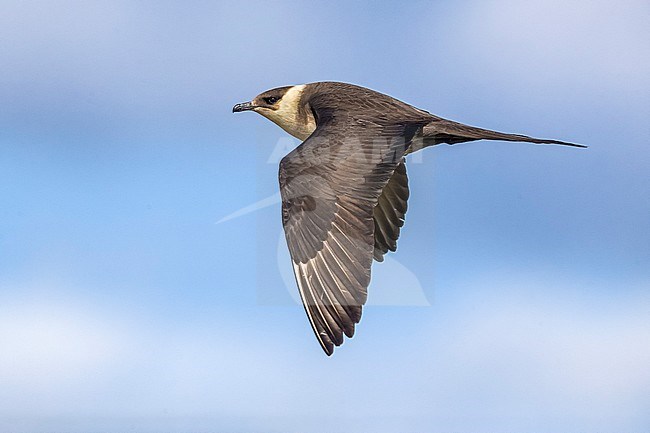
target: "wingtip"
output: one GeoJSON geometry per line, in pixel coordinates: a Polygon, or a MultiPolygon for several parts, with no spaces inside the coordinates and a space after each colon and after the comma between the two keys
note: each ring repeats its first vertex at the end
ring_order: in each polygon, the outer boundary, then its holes
{"type": "Polygon", "coordinates": [[[333,355],[334,351],[334,344],[325,346],[327,345],[322,344],[321,346],[323,350],[328,357],[330,357],[333,355]]]}

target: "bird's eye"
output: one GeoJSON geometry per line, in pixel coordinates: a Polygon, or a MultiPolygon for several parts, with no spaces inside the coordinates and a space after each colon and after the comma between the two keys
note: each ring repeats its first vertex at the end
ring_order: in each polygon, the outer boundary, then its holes
{"type": "Polygon", "coordinates": [[[267,103],[267,104],[272,105],[276,103],[279,99],[280,98],[274,97],[266,97],[262,99],[267,103]]]}

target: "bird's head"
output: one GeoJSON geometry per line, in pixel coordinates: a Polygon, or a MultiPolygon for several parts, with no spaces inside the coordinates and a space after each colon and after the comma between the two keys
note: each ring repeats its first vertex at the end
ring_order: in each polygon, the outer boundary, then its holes
{"type": "Polygon", "coordinates": [[[299,85],[297,86],[288,86],[271,89],[260,94],[251,101],[237,104],[233,107],[233,112],[254,111],[269,119],[293,136],[302,140],[306,139],[314,130],[316,126],[313,115],[303,99],[303,93],[306,85],[299,85]]]}

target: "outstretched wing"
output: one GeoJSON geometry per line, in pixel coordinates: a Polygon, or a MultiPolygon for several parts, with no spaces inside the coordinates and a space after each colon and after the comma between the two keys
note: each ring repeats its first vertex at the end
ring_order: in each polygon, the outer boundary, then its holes
{"type": "Polygon", "coordinates": [[[379,262],[383,261],[383,256],[389,251],[396,251],[400,230],[403,225],[406,212],[409,195],[408,181],[405,160],[402,160],[396,168],[386,186],[384,187],[373,212],[373,216],[375,228],[374,237],[375,244],[374,249],[374,259],[379,262]]]}
{"type": "Polygon", "coordinates": [[[282,202],[283,224],[296,279],[305,309],[318,341],[329,356],[335,347],[343,343],[343,335],[353,337],[355,324],[360,321],[362,305],[366,302],[375,242],[373,212],[382,191],[402,160],[405,150],[416,131],[422,125],[396,124],[378,124],[340,114],[336,116],[321,115],[318,120],[318,127],[310,137],[281,161],[279,174],[282,202]]]}

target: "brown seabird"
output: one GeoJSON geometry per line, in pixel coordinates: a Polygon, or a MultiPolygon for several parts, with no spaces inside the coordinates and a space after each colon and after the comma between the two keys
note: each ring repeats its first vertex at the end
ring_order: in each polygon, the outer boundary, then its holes
{"type": "Polygon", "coordinates": [[[232,112],[252,110],[271,120],[291,135],[304,141],[280,161],[279,178],[282,201],[282,221],[297,283],[304,307],[317,339],[328,356],[344,341],[343,335],[352,337],[367,296],[372,260],[381,261],[388,250],[394,251],[407,208],[409,194],[405,156],[423,148],[442,143],[453,144],[483,139],[587,147],[562,141],[532,138],[524,135],[502,133],[470,126],[441,118],[386,95],[360,86],[336,82],[317,82],[303,85],[281,87],[261,93],[251,101],[235,105],[232,112]]]}

